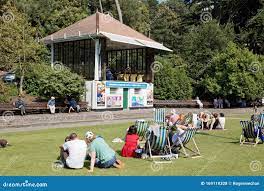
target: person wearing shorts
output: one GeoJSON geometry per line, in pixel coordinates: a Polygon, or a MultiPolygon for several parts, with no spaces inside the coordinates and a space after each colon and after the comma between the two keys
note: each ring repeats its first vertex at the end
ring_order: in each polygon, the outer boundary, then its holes
{"type": "Polygon", "coordinates": [[[89,154],[91,158],[90,167],[89,172],[93,172],[95,166],[99,168],[111,168],[109,167],[123,168],[123,163],[119,160],[116,158],[116,154],[114,150],[111,148],[109,146],[102,137],[94,135],[92,132],[89,131],[85,134],[86,142],[89,146],[89,154]]]}

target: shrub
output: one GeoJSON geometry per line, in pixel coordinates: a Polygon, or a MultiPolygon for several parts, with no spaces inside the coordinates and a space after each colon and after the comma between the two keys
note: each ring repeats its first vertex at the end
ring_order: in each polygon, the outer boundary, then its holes
{"type": "Polygon", "coordinates": [[[24,82],[26,92],[32,95],[48,98],[51,96],[62,98],[68,95],[74,96],[78,100],[84,92],[84,79],[80,76],[72,72],[66,67],[57,68],[57,70],[53,69],[49,64],[32,64],[29,68],[27,72],[26,71],[25,84],[24,82]]]}
{"type": "Polygon", "coordinates": [[[154,65],[159,65],[160,70],[159,71],[155,73],[154,91],[154,95],[156,99],[188,99],[192,96],[192,92],[191,79],[187,76],[186,71],[186,65],[182,59],[176,55],[169,55],[171,56],[163,57],[158,57],[154,65]]]}
{"type": "Polygon", "coordinates": [[[13,84],[6,84],[1,81],[0,82],[0,103],[5,103],[10,102],[13,96],[17,96],[18,93],[17,86],[13,84]]]}

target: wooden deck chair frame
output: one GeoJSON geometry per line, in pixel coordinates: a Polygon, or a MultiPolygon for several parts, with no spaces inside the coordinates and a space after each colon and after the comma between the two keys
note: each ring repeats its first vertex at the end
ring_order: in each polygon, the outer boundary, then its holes
{"type": "Polygon", "coordinates": [[[180,146],[180,153],[184,154],[184,157],[188,158],[189,157],[201,157],[201,154],[199,149],[194,138],[195,135],[198,130],[198,128],[188,128],[185,133],[183,140],[179,139],[179,145],[172,145],[178,147],[180,146]],[[192,149],[186,146],[190,141],[191,139],[194,145],[194,149],[192,149]],[[182,152],[181,150],[182,148],[182,152]],[[187,152],[188,151],[190,152],[187,152]]]}
{"type": "Polygon", "coordinates": [[[150,159],[152,159],[154,163],[171,163],[173,158],[176,156],[172,154],[171,147],[169,139],[168,134],[166,127],[162,126],[161,126],[159,130],[159,136],[154,135],[154,133],[150,134],[148,137],[147,142],[148,150],[150,157],[150,159]],[[168,152],[168,154],[164,155],[153,155],[152,150],[156,150],[160,151],[162,150],[166,152],[168,152]],[[169,159],[170,160],[166,160],[165,159],[169,159]],[[161,160],[162,159],[164,159],[165,160],[161,160]],[[151,139],[153,140],[150,140],[151,139]]]}
{"type": "Polygon", "coordinates": [[[260,130],[258,128],[257,132],[257,136],[255,133],[255,125],[253,121],[245,121],[241,120],[240,123],[240,124],[242,127],[242,133],[240,137],[240,145],[248,144],[249,145],[253,145],[254,147],[260,142],[259,137],[260,130]],[[251,141],[249,140],[252,139],[251,141]]]}

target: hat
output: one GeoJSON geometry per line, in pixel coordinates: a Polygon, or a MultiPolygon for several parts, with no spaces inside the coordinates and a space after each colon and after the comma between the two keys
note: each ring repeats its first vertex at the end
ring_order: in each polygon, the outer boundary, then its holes
{"type": "Polygon", "coordinates": [[[51,97],[52,100],[55,100],[55,97],[51,97]]]}
{"type": "Polygon", "coordinates": [[[93,138],[94,134],[90,131],[88,131],[87,133],[86,131],[85,137],[86,139],[90,139],[93,138]]]}

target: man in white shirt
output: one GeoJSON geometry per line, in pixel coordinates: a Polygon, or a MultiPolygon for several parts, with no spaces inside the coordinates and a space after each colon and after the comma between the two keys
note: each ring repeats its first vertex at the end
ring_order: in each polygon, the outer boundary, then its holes
{"type": "Polygon", "coordinates": [[[76,133],[72,133],[69,137],[70,140],[66,142],[60,147],[61,149],[61,158],[63,163],[68,167],[74,169],[79,169],[83,168],[87,152],[87,145],[85,141],[79,139],[76,133]]]}

